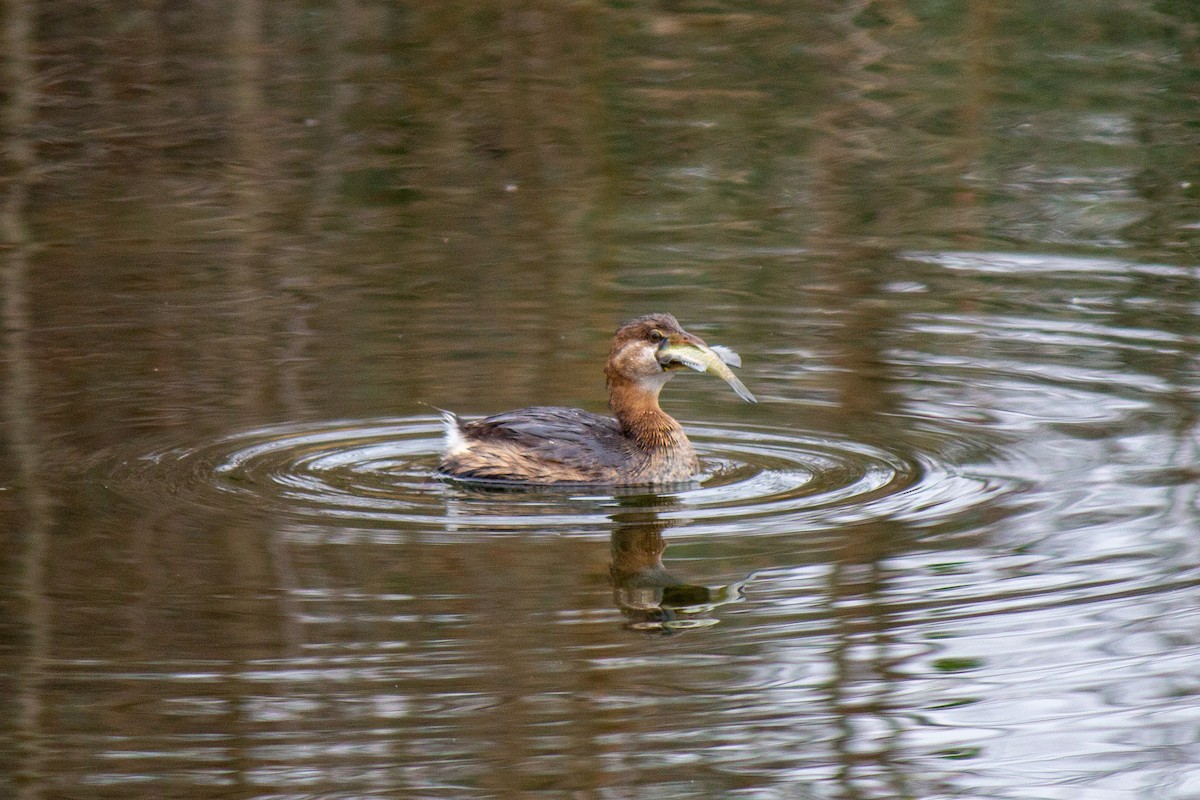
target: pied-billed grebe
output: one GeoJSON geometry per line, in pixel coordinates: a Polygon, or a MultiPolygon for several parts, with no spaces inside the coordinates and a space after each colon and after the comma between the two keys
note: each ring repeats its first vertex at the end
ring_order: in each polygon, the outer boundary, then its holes
{"type": "Polygon", "coordinates": [[[576,409],[553,407],[529,407],[465,423],[447,411],[447,450],[438,471],[453,478],[536,484],[582,483],[625,486],[685,482],[699,470],[695,452],[679,423],[662,410],[657,399],[662,388],[678,369],[710,370],[726,380],[745,401],[757,402],[725,364],[741,365],[735,353],[725,348],[710,348],[702,339],[683,330],[672,315],[652,314],[627,321],[617,329],[605,367],[612,418],[576,409]]]}

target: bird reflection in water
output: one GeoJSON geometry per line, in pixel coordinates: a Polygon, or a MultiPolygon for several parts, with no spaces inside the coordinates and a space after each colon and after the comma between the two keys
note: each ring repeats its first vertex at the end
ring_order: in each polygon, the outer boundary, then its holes
{"type": "MultiPolygon", "coordinates": [[[[720,606],[744,601],[744,586],[753,578],[753,574],[728,585],[709,586],[690,583],[668,572],[662,560],[666,545],[663,532],[679,524],[676,520],[659,518],[658,510],[679,506],[678,499],[672,495],[647,493],[643,491],[612,489],[604,496],[619,503],[619,509],[607,515],[611,523],[609,571],[615,605],[624,618],[624,628],[644,633],[668,635],[691,629],[713,626],[720,621],[711,614],[720,606]]],[[[529,487],[476,482],[469,484],[456,484],[447,499],[449,517],[477,514],[475,501],[488,500],[492,514],[505,507],[513,516],[523,513],[525,508],[519,500],[560,496],[565,508],[582,500],[573,490],[569,492],[544,487],[531,496],[529,487]],[[511,507],[502,502],[507,497],[518,499],[511,507]]],[[[590,506],[597,498],[592,496],[583,501],[590,506]]]]}
{"type": "MultiPolygon", "coordinates": [[[[615,604],[626,620],[625,627],[630,630],[667,635],[717,624],[719,620],[712,616],[713,610],[722,605],[744,600],[743,588],[750,578],[728,585],[712,587],[688,583],[668,572],[661,560],[666,547],[663,531],[672,526],[672,521],[659,519],[653,509],[614,513],[611,518],[616,524],[611,537],[610,573],[615,604]]],[[[644,496],[638,500],[650,500],[659,505],[670,498],[644,496]]]]}

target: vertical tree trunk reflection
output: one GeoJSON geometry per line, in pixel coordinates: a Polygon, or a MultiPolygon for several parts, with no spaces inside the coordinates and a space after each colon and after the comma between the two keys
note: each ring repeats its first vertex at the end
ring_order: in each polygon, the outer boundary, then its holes
{"type": "Polygon", "coordinates": [[[41,481],[42,461],[35,417],[37,376],[29,339],[31,330],[28,278],[34,242],[25,219],[28,198],[36,167],[36,154],[32,141],[37,87],[32,53],[33,7],[27,0],[8,0],[4,8],[4,54],[8,101],[4,109],[5,145],[8,177],[0,217],[4,242],[2,317],[7,378],[3,398],[4,427],[15,464],[18,510],[10,540],[18,549],[20,612],[23,646],[16,671],[17,715],[13,724],[21,760],[16,769],[19,796],[24,800],[40,798],[44,756],[42,747],[43,681],[50,648],[50,617],[46,591],[47,538],[52,518],[51,501],[41,481]]]}

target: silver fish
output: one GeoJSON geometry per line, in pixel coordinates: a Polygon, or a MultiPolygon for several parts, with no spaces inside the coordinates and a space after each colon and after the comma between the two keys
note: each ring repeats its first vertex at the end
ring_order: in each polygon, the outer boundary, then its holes
{"type": "Polygon", "coordinates": [[[724,346],[703,347],[690,344],[671,344],[659,350],[659,358],[663,363],[674,362],[698,372],[709,372],[725,380],[733,389],[737,395],[747,402],[756,403],[756,398],[734,374],[727,365],[740,366],[741,360],[737,353],[724,346]]]}

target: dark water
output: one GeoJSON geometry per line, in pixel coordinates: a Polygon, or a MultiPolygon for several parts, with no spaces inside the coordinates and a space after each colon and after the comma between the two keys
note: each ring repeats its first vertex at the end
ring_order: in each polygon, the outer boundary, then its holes
{"type": "Polygon", "coordinates": [[[12,0],[3,11],[3,415],[0,444],[0,795],[24,798],[1011,798],[1119,800],[1200,797],[1200,363],[1200,15],[1190,2],[934,3],[179,3],[118,6],[12,0]],[[474,415],[537,403],[603,408],[602,360],[617,322],[648,310],[672,311],[691,331],[739,350],[754,407],[708,376],[678,376],[663,397],[693,438],[704,468],[695,485],[657,494],[477,489],[433,478],[442,439],[435,406],[474,415]]]}

